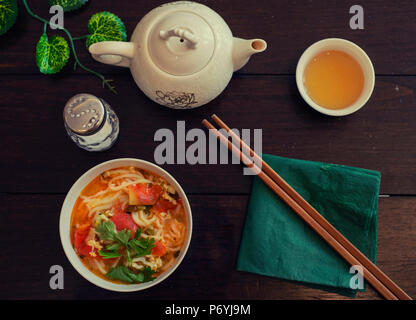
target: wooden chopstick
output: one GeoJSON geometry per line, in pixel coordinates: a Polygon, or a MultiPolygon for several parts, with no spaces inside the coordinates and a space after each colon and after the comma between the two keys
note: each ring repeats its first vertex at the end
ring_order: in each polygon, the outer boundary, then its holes
{"type": "Polygon", "coordinates": [[[298,193],[282,178],[243,141],[217,116],[215,114],[211,117],[217,124],[220,127],[226,130],[227,132],[234,140],[239,142],[244,152],[252,157],[256,163],[261,163],[261,169],[291,197],[329,233],[349,251],[353,256],[359,260],[361,265],[365,267],[369,270],[400,299],[408,300],[412,298],[405,293],[405,292],[374,264],[359,250],[334,227],[298,193]]]}
{"type": "Polygon", "coordinates": [[[222,128],[226,130],[233,140],[239,142],[242,151],[217,130],[214,126],[205,119],[203,123],[211,132],[237,156],[241,159],[243,163],[256,173],[263,182],[267,185],[285,202],[311,227],[334,249],[348,262],[352,265],[361,265],[363,269],[363,275],[365,279],[387,299],[398,300],[396,299],[411,300],[409,296],[389,278],[341,234],[305,200],[285,181],[229,128],[224,122],[215,115],[211,116],[217,124],[222,128]],[[254,162],[245,155],[248,154],[254,159],[254,162]],[[261,163],[261,169],[257,164],[261,163]]]}

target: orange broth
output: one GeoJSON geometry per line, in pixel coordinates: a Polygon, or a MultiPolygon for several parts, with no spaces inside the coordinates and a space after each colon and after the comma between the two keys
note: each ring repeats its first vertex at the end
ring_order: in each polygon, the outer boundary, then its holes
{"type": "MultiPolygon", "coordinates": [[[[126,264],[125,257],[114,259],[104,259],[100,256],[98,248],[88,245],[96,242],[104,248],[107,242],[100,239],[100,235],[96,231],[97,225],[106,221],[112,221],[116,230],[119,231],[114,216],[126,218],[132,227],[129,217],[141,231],[141,237],[157,239],[159,250],[156,254],[154,247],[151,254],[137,258],[145,261],[137,261],[136,267],[147,267],[146,263],[154,267],[153,277],[157,277],[172,266],[180,253],[186,237],[187,221],[182,201],[177,192],[165,179],[151,172],[134,167],[121,167],[104,172],[95,178],[83,189],[74,206],[71,217],[71,241],[75,251],[85,266],[96,275],[108,281],[125,284],[128,282],[108,278],[103,270],[107,272],[113,268],[126,264]],[[131,209],[130,191],[139,185],[147,190],[160,188],[161,192],[155,204],[146,206],[146,212],[142,209],[131,209]],[[105,203],[119,191],[121,196],[109,203],[108,208],[101,211],[94,212],[95,208],[99,207],[101,197],[105,203]],[[76,238],[82,238],[79,234],[85,234],[87,229],[89,230],[85,240],[77,242],[76,238]],[[117,200],[120,204],[121,211],[117,213],[117,200]],[[131,183],[143,179],[150,182],[131,183]],[[125,210],[138,210],[129,213],[125,210]],[[112,192],[111,188],[120,189],[112,192]],[[107,220],[100,220],[103,215],[107,220]],[[126,178],[117,178],[123,176],[130,176],[126,178]],[[91,251],[86,254],[86,248],[91,251]],[[105,194],[96,196],[100,192],[105,194]],[[118,176],[117,172],[121,172],[118,176]]],[[[134,269],[133,265],[126,265],[134,272],[140,272],[140,269],[134,269]]],[[[142,207],[142,205],[134,205],[134,207],[142,207]]]]}

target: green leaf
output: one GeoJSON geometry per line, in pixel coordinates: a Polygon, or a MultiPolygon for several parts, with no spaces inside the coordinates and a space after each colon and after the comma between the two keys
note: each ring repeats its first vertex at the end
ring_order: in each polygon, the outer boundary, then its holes
{"type": "Polygon", "coordinates": [[[136,240],[140,237],[141,233],[141,229],[139,228],[138,228],[135,233],[134,238],[134,240],[136,240]]]}
{"type": "Polygon", "coordinates": [[[67,41],[63,37],[59,36],[53,36],[49,38],[46,33],[44,33],[37,44],[36,51],[36,62],[39,68],[40,72],[47,74],[53,74],[58,72],[65,66],[69,59],[70,54],[70,50],[67,41]]]}
{"type": "Polygon", "coordinates": [[[131,248],[135,251],[135,253],[134,257],[139,257],[149,255],[152,253],[152,250],[155,246],[155,239],[153,238],[146,238],[140,237],[142,238],[130,240],[128,245],[131,248]]]}
{"type": "Polygon", "coordinates": [[[113,243],[115,244],[110,244],[106,246],[106,249],[110,251],[112,251],[119,250],[121,246],[121,244],[119,243],[113,243]]]}
{"type": "Polygon", "coordinates": [[[107,274],[105,275],[110,279],[115,280],[119,280],[124,281],[129,283],[133,283],[134,281],[131,276],[131,272],[132,273],[127,267],[121,265],[114,268],[111,268],[107,274]]]}
{"type": "Polygon", "coordinates": [[[13,26],[16,21],[18,13],[18,7],[16,1],[17,0],[0,0],[0,35],[4,34],[5,33],[13,26]]]}
{"type": "Polygon", "coordinates": [[[87,0],[50,0],[48,1],[50,6],[57,5],[63,6],[62,7],[65,12],[73,11],[81,7],[89,1],[87,0]]]}
{"type": "Polygon", "coordinates": [[[124,281],[130,283],[142,283],[151,281],[155,279],[153,275],[155,271],[153,270],[149,267],[145,267],[143,271],[139,271],[137,274],[130,270],[129,268],[122,265],[110,269],[110,271],[105,275],[110,279],[115,280],[119,280],[124,281]]]}
{"type": "Polygon", "coordinates": [[[145,267],[143,272],[144,278],[142,282],[146,282],[153,281],[155,278],[154,279],[153,274],[156,272],[149,267],[145,267]]]}
{"type": "Polygon", "coordinates": [[[99,255],[105,259],[110,259],[114,258],[121,257],[121,254],[116,251],[110,251],[98,250],[99,255]]]}
{"type": "Polygon", "coordinates": [[[126,41],[127,39],[126,29],[124,23],[117,16],[112,13],[104,11],[94,14],[90,19],[88,23],[88,29],[90,34],[86,40],[86,44],[87,48],[94,43],[105,41],[126,41]]]}
{"type": "Polygon", "coordinates": [[[146,266],[143,271],[140,271],[136,274],[130,274],[130,278],[131,277],[133,281],[141,283],[147,282],[151,281],[155,279],[153,276],[153,275],[155,271],[150,268],[151,267],[146,266]]]}
{"type": "Polygon", "coordinates": [[[127,246],[129,240],[131,236],[131,231],[129,230],[123,229],[125,230],[120,231],[115,234],[115,237],[116,241],[117,241],[126,246],[127,246]]]}
{"type": "Polygon", "coordinates": [[[131,236],[131,231],[129,230],[116,231],[113,222],[109,221],[102,221],[96,228],[97,233],[98,233],[101,240],[109,240],[116,241],[125,246],[127,246],[129,240],[131,236]]]}
{"type": "Polygon", "coordinates": [[[144,282],[144,274],[143,272],[139,272],[134,278],[135,281],[138,282],[144,282]]]}
{"type": "Polygon", "coordinates": [[[103,221],[105,222],[101,222],[96,228],[96,232],[98,233],[101,240],[115,240],[115,233],[116,233],[114,224],[110,221],[103,221]]]}
{"type": "MultiPolygon", "coordinates": [[[[131,231],[125,229],[121,231],[116,231],[114,224],[110,221],[103,221],[95,229],[98,235],[101,240],[108,240],[115,241],[115,244],[109,244],[106,246],[106,250],[114,252],[119,250],[123,245],[125,248],[125,256],[127,259],[129,267],[132,263],[132,258],[144,256],[152,254],[152,250],[155,246],[155,238],[148,238],[140,237],[141,233],[141,229],[137,229],[133,239],[131,239],[131,231]],[[130,250],[134,250],[131,252],[130,250]]],[[[103,255],[108,252],[102,251],[103,255]]],[[[99,252],[100,256],[102,254],[99,252]]]]}

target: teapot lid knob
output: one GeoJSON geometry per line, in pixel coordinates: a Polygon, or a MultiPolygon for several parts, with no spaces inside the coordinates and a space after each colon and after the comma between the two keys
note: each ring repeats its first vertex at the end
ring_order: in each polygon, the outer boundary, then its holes
{"type": "Polygon", "coordinates": [[[175,76],[183,76],[193,74],[204,68],[209,62],[214,52],[215,46],[215,39],[214,34],[210,26],[203,18],[196,14],[188,11],[176,11],[163,16],[159,21],[155,23],[150,33],[148,41],[149,53],[152,60],[161,70],[175,76]]]}

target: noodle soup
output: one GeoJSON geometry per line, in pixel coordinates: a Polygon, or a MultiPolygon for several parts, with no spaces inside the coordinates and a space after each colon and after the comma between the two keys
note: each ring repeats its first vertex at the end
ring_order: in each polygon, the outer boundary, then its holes
{"type": "Polygon", "coordinates": [[[132,166],[125,166],[104,171],[90,182],[83,190],[75,202],[71,216],[71,243],[77,255],[84,265],[96,275],[105,280],[120,284],[138,284],[151,281],[160,276],[172,266],[180,254],[186,240],[187,230],[187,220],[182,200],[177,191],[166,179],[152,172],[132,166]]]}

